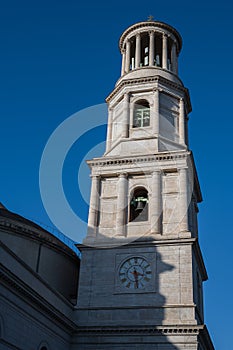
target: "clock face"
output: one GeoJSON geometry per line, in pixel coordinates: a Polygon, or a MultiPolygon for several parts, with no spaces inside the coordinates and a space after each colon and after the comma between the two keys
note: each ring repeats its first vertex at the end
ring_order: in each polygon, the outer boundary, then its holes
{"type": "Polygon", "coordinates": [[[119,277],[122,284],[125,288],[136,290],[137,289],[143,289],[150,281],[152,276],[152,272],[151,265],[144,258],[140,257],[132,257],[128,259],[121,265],[119,272],[119,277]]]}

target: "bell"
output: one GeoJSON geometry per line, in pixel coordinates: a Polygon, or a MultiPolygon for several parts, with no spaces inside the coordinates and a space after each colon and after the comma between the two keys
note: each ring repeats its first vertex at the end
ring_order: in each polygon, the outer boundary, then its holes
{"type": "Polygon", "coordinates": [[[137,206],[135,210],[138,211],[142,211],[144,208],[143,202],[142,201],[138,201],[137,204],[137,206]]]}

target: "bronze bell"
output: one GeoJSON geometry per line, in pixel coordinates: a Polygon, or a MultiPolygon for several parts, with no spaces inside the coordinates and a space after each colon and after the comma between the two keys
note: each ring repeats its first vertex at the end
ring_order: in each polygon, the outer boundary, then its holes
{"type": "Polygon", "coordinates": [[[137,204],[137,206],[135,210],[138,211],[142,211],[144,208],[143,202],[142,201],[138,201],[137,204]]]}

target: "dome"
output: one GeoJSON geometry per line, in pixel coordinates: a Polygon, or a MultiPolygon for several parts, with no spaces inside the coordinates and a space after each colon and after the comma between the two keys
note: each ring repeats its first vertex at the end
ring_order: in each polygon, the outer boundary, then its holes
{"type": "MultiPolygon", "coordinates": [[[[78,254],[69,246],[56,237],[51,233],[32,221],[10,211],[1,203],[0,206],[0,237],[2,244],[8,248],[22,263],[27,265],[28,269],[32,270],[42,278],[54,289],[59,292],[70,301],[75,299],[77,295],[77,288],[80,260],[78,254]]],[[[69,242],[68,237],[66,242],[69,242]]]]}

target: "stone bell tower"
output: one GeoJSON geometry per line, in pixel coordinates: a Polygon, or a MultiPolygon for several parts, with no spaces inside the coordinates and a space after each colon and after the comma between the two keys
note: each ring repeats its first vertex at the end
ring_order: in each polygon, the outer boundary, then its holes
{"type": "Polygon", "coordinates": [[[202,282],[208,279],[198,241],[198,231],[197,222],[198,204],[202,198],[194,162],[188,143],[188,118],[191,108],[189,93],[178,76],[178,58],[182,45],[182,40],[179,34],[173,27],[159,21],[145,21],[133,25],[126,29],[120,37],[119,46],[122,57],[121,75],[110,95],[106,99],[108,106],[108,122],[106,152],[102,157],[88,161],[91,171],[92,182],[87,237],[79,247],[82,252],[79,293],[76,316],[80,328],[75,349],[151,349],[186,349],[199,350],[214,349],[204,322],[202,282]]]}

